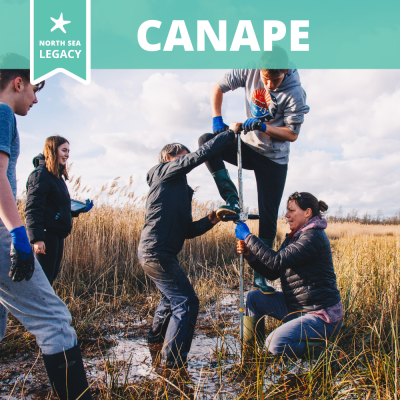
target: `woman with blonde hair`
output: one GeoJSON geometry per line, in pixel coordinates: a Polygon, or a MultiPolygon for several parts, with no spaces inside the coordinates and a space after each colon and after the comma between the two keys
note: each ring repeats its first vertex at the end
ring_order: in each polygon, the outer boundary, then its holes
{"type": "MultiPolygon", "coordinates": [[[[27,182],[27,197],[25,213],[27,233],[37,259],[51,284],[53,283],[58,274],[63,254],[64,240],[70,233],[72,229],[72,217],[80,214],[71,212],[71,201],[68,189],[65,181],[68,180],[67,163],[70,149],[68,140],[60,136],[51,136],[46,139],[43,152],[33,159],[35,169],[30,175],[27,182]]],[[[94,204],[87,200],[86,208],[80,212],[88,212],[94,204]]]]}

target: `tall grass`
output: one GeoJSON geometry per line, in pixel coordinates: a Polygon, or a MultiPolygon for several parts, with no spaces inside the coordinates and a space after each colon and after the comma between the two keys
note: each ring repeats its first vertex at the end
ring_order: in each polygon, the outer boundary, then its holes
{"type": "MultiPolygon", "coordinates": [[[[345,323],[338,337],[316,363],[311,363],[307,373],[298,375],[290,386],[284,376],[289,370],[284,360],[273,360],[264,353],[257,365],[256,381],[243,386],[241,399],[264,398],[340,398],[397,399],[400,384],[399,375],[399,348],[400,226],[364,225],[357,223],[330,223],[326,232],[331,240],[335,269],[345,311],[345,323]],[[272,372],[281,374],[283,381],[273,381],[272,372]],[[261,382],[270,379],[273,383],[266,388],[261,382]],[[279,371],[274,366],[280,364],[279,371]]],[[[111,314],[115,317],[126,307],[136,308],[136,315],[151,317],[159,296],[154,286],[145,276],[138,262],[137,251],[140,235],[144,222],[144,199],[136,199],[129,186],[120,188],[117,181],[103,188],[92,211],[75,219],[72,234],[67,238],[61,272],[54,289],[67,304],[73,316],[73,322],[84,345],[90,346],[89,338],[102,333],[105,318],[111,314]]],[[[226,286],[237,288],[238,274],[233,223],[220,223],[205,235],[186,242],[179,257],[193,284],[203,306],[217,300],[226,286]]],[[[34,349],[33,339],[11,320],[11,329],[0,349],[0,353],[15,350],[28,343],[34,349]]],[[[102,385],[98,398],[114,398],[112,393],[125,393],[123,398],[141,398],[136,393],[141,393],[142,398],[153,398],[146,386],[129,390],[112,388],[102,385]]],[[[211,203],[193,203],[194,220],[206,215],[216,206],[211,203]]],[[[275,243],[276,250],[290,229],[282,218],[278,223],[278,231],[275,243]]],[[[87,188],[81,189],[79,178],[73,188],[74,196],[86,194],[87,188]]],[[[257,235],[257,222],[249,222],[251,231],[257,235]]],[[[251,271],[246,267],[245,281],[250,284],[251,271]]],[[[268,322],[267,328],[271,330],[276,324],[268,322]]],[[[242,369],[235,372],[238,377],[245,373],[242,369]]],[[[23,201],[19,207],[23,211],[23,201]]]]}

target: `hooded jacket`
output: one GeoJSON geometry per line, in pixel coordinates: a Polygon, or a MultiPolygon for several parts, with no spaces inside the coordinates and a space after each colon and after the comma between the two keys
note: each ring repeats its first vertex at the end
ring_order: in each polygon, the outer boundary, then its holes
{"type": "Polygon", "coordinates": [[[246,242],[249,249],[256,257],[255,261],[249,262],[250,266],[269,280],[274,280],[280,277],[282,289],[286,305],[291,312],[298,311],[310,312],[328,308],[340,302],[340,294],[337,286],[333,263],[330,243],[325,231],[327,221],[315,216],[291,237],[287,236],[278,252],[265,245],[260,239],[253,235],[249,236],[246,242]]]}
{"type": "Polygon", "coordinates": [[[194,191],[188,185],[186,175],[192,170],[223,150],[228,145],[236,139],[233,131],[229,130],[220,134],[200,147],[197,151],[183,156],[173,161],[158,164],[147,173],[147,182],[150,187],[146,203],[146,209],[145,224],[142,231],[139,246],[139,252],[144,256],[152,256],[162,254],[177,255],[182,249],[185,239],[190,239],[203,234],[214,227],[207,216],[197,221],[192,222],[192,209],[191,204],[194,191]]]}
{"type": "Polygon", "coordinates": [[[27,196],[25,214],[27,232],[30,242],[44,241],[45,237],[45,230],[55,233],[63,238],[67,237],[70,233],[72,228],[71,201],[68,189],[64,180],[62,177],[58,178],[48,171],[45,164],[45,160],[44,155],[40,154],[32,160],[35,168],[28,178],[26,189],[27,191],[27,196]]]}
{"type": "MultiPolygon", "coordinates": [[[[261,78],[261,74],[259,69],[238,69],[227,72],[225,75],[218,83],[223,93],[242,87],[245,88],[245,119],[252,118],[257,118],[269,125],[277,127],[281,127],[285,126],[292,130],[294,133],[299,134],[301,125],[304,121],[304,115],[309,112],[309,107],[306,103],[306,94],[301,85],[299,73],[296,69],[290,69],[279,86],[275,89],[271,91],[266,89],[261,78]]],[[[243,135],[242,140],[255,151],[280,164],[287,164],[289,157],[290,143],[271,137],[266,133],[255,130],[243,135]]]]}

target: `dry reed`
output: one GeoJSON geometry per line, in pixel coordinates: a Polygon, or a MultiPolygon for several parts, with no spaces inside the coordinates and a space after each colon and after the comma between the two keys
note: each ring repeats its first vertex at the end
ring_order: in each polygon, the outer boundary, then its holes
{"type": "MultiPolygon", "coordinates": [[[[362,225],[358,223],[330,223],[326,232],[331,239],[336,274],[345,310],[345,322],[341,332],[319,361],[312,365],[305,377],[299,375],[295,385],[289,391],[279,382],[270,386],[266,393],[263,385],[275,362],[282,364],[279,371],[287,371],[281,361],[272,361],[264,354],[264,361],[257,364],[258,376],[255,383],[244,385],[241,399],[260,398],[335,398],[396,399],[399,388],[399,341],[400,227],[362,225]]],[[[55,285],[56,291],[67,304],[74,318],[73,322],[83,342],[100,330],[105,317],[111,314],[117,315],[126,306],[134,307],[138,316],[151,317],[158,299],[158,294],[151,282],[144,275],[137,258],[137,249],[144,218],[144,199],[136,199],[129,186],[119,188],[117,178],[111,185],[103,187],[95,208],[89,213],[75,218],[73,231],[67,240],[61,273],[55,285]]],[[[238,280],[235,249],[234,227],[232,223],[222,223],[206,234],[186,242],[179,257],[198,293],[202,307],[218,299],[225,286],[236,287],[238,280]]],[[[122,387],[99,386],[99,398],[154,398],[153,383],[145,382],[140,386],[130,385],[122,387]]],[[[33,338],[26,334],[15,321],[11,321],[11,328],[5,342],[0,347],[0,354],[17,350],[23,345],[35,348],[33,338]]],[[[194,202],[193,212],[194,220],[207,215],[216,205],[194,202]]],[[[279,219],[275,250],[284,239],[288,227],[284,220],[279,219]]],[[[257,222],[250,222],[250,229],[257,235],[257,222]]],[[[79,195],[80,179],[75,180],[75,195],[79,195]]],[[[246,268],[246,281],[251,278],[250,270],[246,268]]],[[[168,398],[185,398],[179,393],[168,398]]]]}

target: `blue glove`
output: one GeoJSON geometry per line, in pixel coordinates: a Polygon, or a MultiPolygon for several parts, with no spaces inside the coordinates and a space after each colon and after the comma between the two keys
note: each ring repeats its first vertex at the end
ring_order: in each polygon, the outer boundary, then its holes
{"type": "Polygon", "coordinates": [[[261,122],[259,119],[253,118],[249,118],[251,119],[247,119],[243,124],[243,129],[247,134],[247,132],[257,130],[265,132],[267,128],[266,129],[266,124],[261,122]]]}
{"type": "Polygon", "coordinates": [[[213,134],[220,133],[229,129],[229,128],[223,121],[222,116],[218,116],[213,118],[213,134]]]}
{"type": "Polygon", "coordinates": [[[86,205],[86,209],[84,211],[85,213],[91,210],[92,209],[94,205],[92,200],[86,199],[88,200],[85,200],[86,205]]]}
{"type": "Polygon", "coordinates": [[[28,239],[25,227],[24,226],[20,226],[20,227],[12,229],[10,232],[12,238],[12,242],[14,246],[14,248],[18,251],[26,253],[31,253],[32,251],[31,246],[28,239]]]}
{"type": "Polygon", "coordinates": [[[35,265],[33,253],[27,236],[25,228],[21,226],[10,231],[12,239],[11,252],[10,251],[11,261],[11,266],[9,276],[15,282],[19,282],[23,280],[29,281],[34,273],[35,265]]]}
{"type": "Polygon", "coordinates": [[[251,233],[248,227],[244,222],[240,221],[239,220],[236,224],[235,230],[235,234],[238,239],[241,240],[245,240],[251,233]]]}

